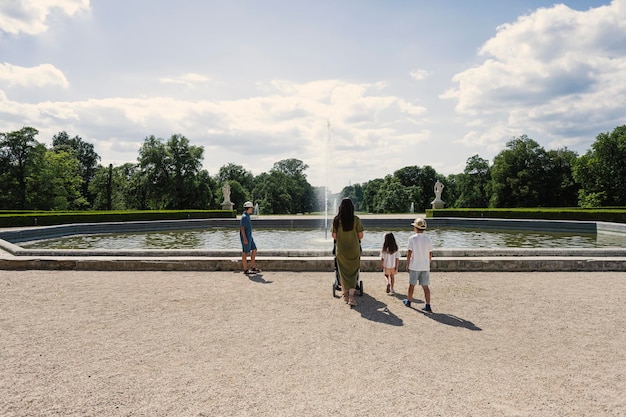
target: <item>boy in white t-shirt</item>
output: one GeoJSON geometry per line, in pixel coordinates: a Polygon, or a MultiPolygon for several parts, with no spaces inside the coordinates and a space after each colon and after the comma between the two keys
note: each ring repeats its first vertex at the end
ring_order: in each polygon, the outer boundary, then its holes
{"type": "Polygon", "coordinates": [[[409,238],[406,261],[406,268],[409,273],[409,286],[407,298],[402,301],[407,307],[411,307],[415,285],[419,284],[423,288],[425,300],[425,306],[421,309],[426,312],[432,312],[430,304],[430,291],[429,287],[430,265],[432,258],[432,245],[429,237],[423,233],[427,226],[426,221],[422,218],[417,218],[412,224],[416,233],[409,238]]]}

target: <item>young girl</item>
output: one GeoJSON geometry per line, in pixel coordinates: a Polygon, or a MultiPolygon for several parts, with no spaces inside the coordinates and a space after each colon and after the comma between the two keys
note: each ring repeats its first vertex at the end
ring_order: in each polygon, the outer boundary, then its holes
{"type": "Polygon", "coordinates": [[[386,293],[395,294],[394,285],[394,278],[398,271],[400,252],[393,233],[390,232],[385,234],[384,241],[380,254],[381,260],[381,264],[386,281],[386,293]]]}

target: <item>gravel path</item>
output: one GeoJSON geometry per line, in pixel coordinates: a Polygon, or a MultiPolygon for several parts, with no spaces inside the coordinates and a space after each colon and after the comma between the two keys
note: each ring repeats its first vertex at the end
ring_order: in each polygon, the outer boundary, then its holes
{"type": "Polygon", "coordinates": [[[385,293],[381,273],[363,273],[365,293],[354,310],[331,295],[333,273],[268,272],[254,278],[230,272],[130,272],[0,271],[0,416],[534,416],[626,416],[626,273],[432,273],[431,280],[433,315],[420,312],[422,293],[418,287],[413,309],[400,303],[406,291],[408,274],[399,274],[395,297],[385,293]]]}

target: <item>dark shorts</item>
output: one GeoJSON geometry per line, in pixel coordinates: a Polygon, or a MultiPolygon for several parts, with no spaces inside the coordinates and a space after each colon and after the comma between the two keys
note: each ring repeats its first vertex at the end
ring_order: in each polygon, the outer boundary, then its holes
{"type": "Polygon", "coordinates": [[[242,241],[242,252],[246,253],[250,253],[252,251],[257,250],[257,248],[253,239],[252,239],[248,241],[248,244],[244,244],[242,241]]]}

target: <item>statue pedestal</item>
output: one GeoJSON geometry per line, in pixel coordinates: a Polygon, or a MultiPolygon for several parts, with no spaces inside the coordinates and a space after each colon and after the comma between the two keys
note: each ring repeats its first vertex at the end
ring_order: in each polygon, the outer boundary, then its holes
{"type": "Polygon", "coordinates": [[[225,201],[221,203],[222,210],[228,210],[232,211],[235,204],[229,201],[225,201]]]}
{"type": "Polygon", "coordinates": [[[431,202],[432,208],[433,209],[443,209],[445,204],[446,203],[442,200],[440,199],[436,199],[431,202]]]}

